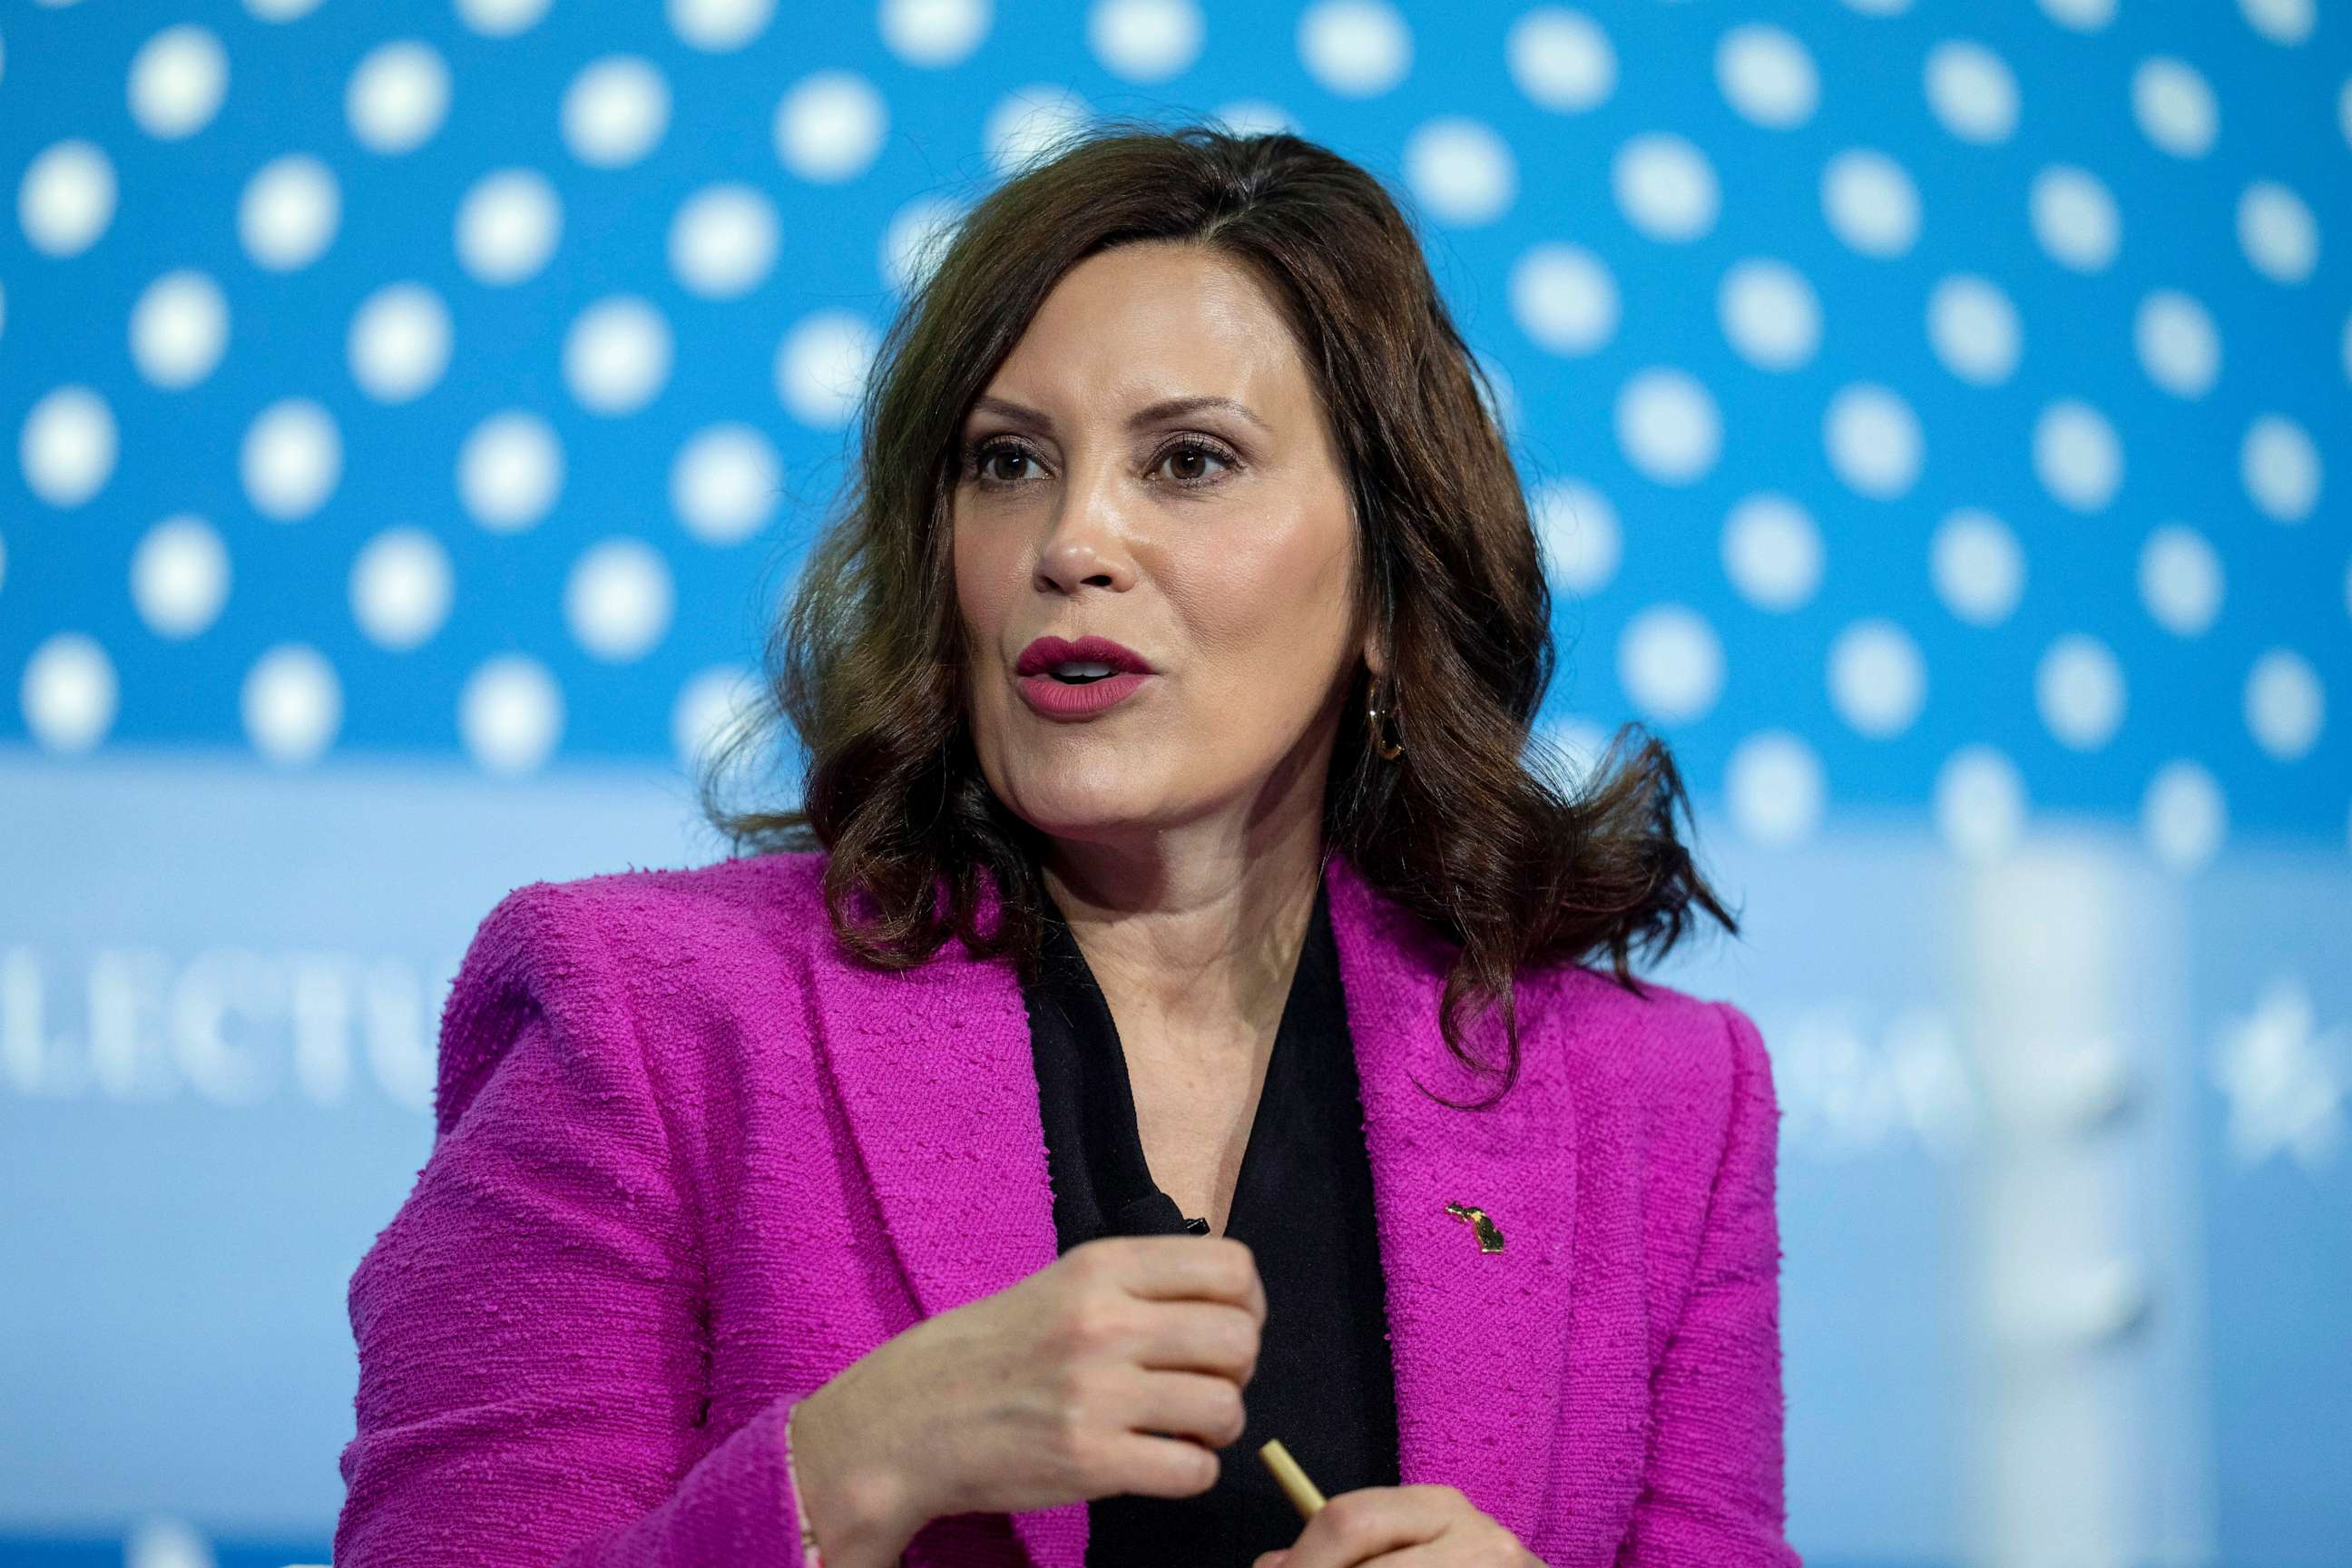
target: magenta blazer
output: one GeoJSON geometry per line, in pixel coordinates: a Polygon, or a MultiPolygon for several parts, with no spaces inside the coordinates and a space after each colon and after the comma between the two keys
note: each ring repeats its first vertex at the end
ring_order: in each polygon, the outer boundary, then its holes
{"type": "MultiPolygon", "coordinates": [[[[814,850],[521,887],[490,910],[471,942],[442,1016],[434,1145],[410,1194],[357,1265],[347,1296],[360,1372],[333,1558],[338,1568],[796,1564],[785,1424],[791,1404],[912,1322],[1013,1286],[1058,1257],[1026,1014],[1010,960],[976,961],[952,938],[929,963],[897,975],[856,967],[833,940],[814,850]]],[[[1550,1565],[1799,1565],[1785,1538],[1775,1173],[1778,1114],[1766,1047],[1740,1009],[1651,984],[1638,999],[1604,974],[1563,964],[1521,977],[1522,1077],[1493,1110],[1453,1110],[1423,1096],[1414,1079],[1457,1101],[1492,1093],[1444,1047],[1436,1011],[1452,947],[1335,856],[1326,883],[1360,1082],[1394,1369],[1402,1480],[1454,1484],[1550,1565]],[[1450,1204],[1483,1208],[1505,1243],[1491,1253],[1450,1204]]],[[[932,1520],[905,1555],[918,1568],[1081,1568],[1088,1519],[1079,1503],[932,1520]]],[[[1471,1041],[1491,1051],[1500,1031],[1487,1019],[1471,1041]]],[[[997,894],[983,881],[982,929],[992,923],[997,894]]]]}

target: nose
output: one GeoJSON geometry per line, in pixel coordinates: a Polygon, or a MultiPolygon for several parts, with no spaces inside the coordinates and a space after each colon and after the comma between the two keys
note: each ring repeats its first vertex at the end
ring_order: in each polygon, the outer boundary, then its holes
{"type": "Polygon", "coordinates": [[[1118,476],[1115,471],[1074,477],[1061,497],[1051,531],[1041,548],[1037,566],[1038,587],[1069,593],[1084,583],[1122,591],[1133,584],[1133,565],[1119,522],[1121,500],[1116,492],[1118,476]]]}

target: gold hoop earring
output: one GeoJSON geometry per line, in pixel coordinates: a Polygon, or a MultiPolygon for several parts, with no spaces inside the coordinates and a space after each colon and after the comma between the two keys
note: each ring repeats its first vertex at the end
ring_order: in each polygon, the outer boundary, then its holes
{"type": "Polygon", "coordinates": [[[1371,744],[1376,753],[1385,760],[1392,760],[1402,754],[1404,748],[1401,741],[1391,744],[1384,740],[1381,731],[1383,709],[1375,702],[1367,709],[1368,727],[1371,744]]]}

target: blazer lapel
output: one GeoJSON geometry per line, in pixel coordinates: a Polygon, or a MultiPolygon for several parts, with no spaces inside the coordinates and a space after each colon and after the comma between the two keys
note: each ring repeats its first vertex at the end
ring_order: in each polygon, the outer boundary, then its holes
{"type": "MultiPolygon", "coordinates": [[[[1524,1542],[1534,1540],[1563,1383],[1575,1203],[1575,1124],[1564,1068],[1536,1045],[1534,998],[1522,992],[1520,1080],[1492,1110],[1455,1110],[1426,1097],[1420,1084],[1454,1101],[1487,1098],[1498,1079],[1473,1075],[1444,1047],[1436,1019],[1452,948],[1334,855],[1325,875],[1359,1076],[1387,1296],[1402,1481],[1452,1483],[1524,1542]],[[1505,1242],[1501,1251],[1482,1251],[1478,1229],[1448,1205],[1481,1209],[1505,1242]]],[[[829,941],[816,943],[809,978],[819,1045],[865,1164],[874,1207],[925,1318],[1009,1289],[1059,1256],[1026,1013],[1010,962],[975,960],[952,939],[927,963],[893,974],[856,966],[829,941]]],[[[1038,1568],[1082,1568],[1087,1529],[1083,1501],[1012,1515],[1018,1537],[1038,1568]]],[[[1470,1038],[1482,1059],[1500,1060],[1500,1026],[1484,1019],[1470,1038]]],[[[993,925],[997,893],[983,876],[981,927],[993,925]]]]}

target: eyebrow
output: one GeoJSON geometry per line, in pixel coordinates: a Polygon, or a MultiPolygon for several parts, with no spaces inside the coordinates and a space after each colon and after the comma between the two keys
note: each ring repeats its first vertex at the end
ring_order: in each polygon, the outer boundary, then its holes
{"type": "MultiPolygon", "coordinates": [[[[1270,435],[1274,433],[1265,420],[1245,405],[1233,398],[1211,395],[1168,397],[1139,408],[1126,422],[1130,431],[1207,407],[1232,412],[1254,424],[1270,435]]],[[[973,412],[995,412],[1031,426],[1050,431],[1054,422],[1045,413],[994,395],[982,395],[973,405],[973,412]]]]}

